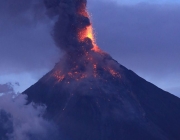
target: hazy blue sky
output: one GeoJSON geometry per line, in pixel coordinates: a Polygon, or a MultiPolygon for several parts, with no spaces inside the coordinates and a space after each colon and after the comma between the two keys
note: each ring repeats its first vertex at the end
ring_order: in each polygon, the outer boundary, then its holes
{"type": "MultiPolygon", "coordinates": [[[[180,96],[180,46],[180,42],[179,38],[180,34],[180,5],[178,0],[143,0],[139,1],[133,0],[117,0],[117,2],[106,0],[88,0],[88,8],[92,16],[93,24],[95,29],[97,40],[99,47],[111,54],[119,63],[132,70],[145,79],[174,94],[180,96]]],[[[0,85],[9,82],[19,82],[21,86],[20,87],[16,86],[17,90],[22,91],[35,82],[47,72],[53,68],[54,64],[58,61],[61,52],[55,46],[50,34],[53,23],[45,16],[42,4],[38,3],[40,0],[34,5],[35,0],[16,0],[16,4],[13,0],[8,0],[4,1],[0,1],[0,67],[0,85]]]]}
{"type": "Polygon", "coordinates": [[[122,4],[122,3],[125,4],[134,4],[142,2],[151,3],[155,3],[155,4],[159,3],[157,4],[171,3],[180,3],[180,0],[113,0],[116,1],[122,4]]]}

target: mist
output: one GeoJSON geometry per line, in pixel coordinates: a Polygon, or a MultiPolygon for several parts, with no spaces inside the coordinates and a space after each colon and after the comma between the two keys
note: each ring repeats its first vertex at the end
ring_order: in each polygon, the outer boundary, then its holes
{"type": "Polygon", "coordinates": [[[46,107],[43,105],[37,105],[33,103],[26,105],[27,101],[26,100],[26,96],[24,95],[10,94],[6,94],[0,97],[0,129],[2,134],[5,134],[1,136],[0,135],[0,139],[11,140],[32,140],[30,139],[36,140],[40,139],[47,140],[51,138],[52,139],[57,139],[59,134],[57,132],[58,129],[54,123],[44,119],[43,114],[45,113],[46,107]]]}

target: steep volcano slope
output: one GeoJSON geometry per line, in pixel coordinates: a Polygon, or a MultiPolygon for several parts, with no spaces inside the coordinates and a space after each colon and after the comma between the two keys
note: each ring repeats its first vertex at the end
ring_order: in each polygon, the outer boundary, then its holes
{"type": "Polygon", "coordinates": [[[133,72],[131,71],[127,71],[127,78],[131,81],[132,89],[139,101],[141,105],[146,113],[146,118],[151,121],[162,129],[168,136],[168,138],[173,140],[180,139],[180,118],[179,120],[180,114],[180,99],[177,97],[167,92],[166,92],[152,84],[146,81],[138,76],[133,72]]]}
{"type": "Polygon", "coordinates": [[[74,69],[63,73],[60,72],[62,68],[62,63],[57,64],[52,71],[51,71],[42,78],[23,93],[28,95],[28,101],[31,102],[42,103],[47,105],[47,110],[46,117],[55,121],[59,126],[59,130],[65,139],[72,140],[139,140],[143,139],[150,140],[180,140],[180,134],[179,132],[180,128],[180,99],[162,90],[141,78],[131,71],[120,65],[109,56],[105,54],[98,61],[98,62],[92,71],[87,68],[80,67],[74,71],[74,69]]]}

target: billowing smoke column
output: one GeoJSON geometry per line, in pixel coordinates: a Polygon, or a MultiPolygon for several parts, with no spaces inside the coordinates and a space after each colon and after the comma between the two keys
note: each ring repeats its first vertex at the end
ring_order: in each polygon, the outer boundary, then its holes
{"type": "Polygon", "coordinates": [[[67,84],[70,81],[66,79],[71,79],[76,81],[80,81],[89,77],[99,78],[102,69],[106,71],[115,77],[122,77],[116,71],[116,65],[112,62],[110,60],[111,57],[107,54],[101,51],[97,46],[95,42],[93,31],[88,12],[87,13],[86,8],[87,0],[44,0],[45,5],[47,9],[47,13],[50,18],[56,17],[57,19],[54,26],[53,33],[53,37],[58,47],[65,52],[65,55],[55,67],[52,72],[52,76],[59,82],[67,80],[67,84]]]}
{"type": "Polygon", "coordinates": [[[54,69],[53,75],[59,82],[68,77],[71,79],[75,79],[78,80],[83,79],[87,77],[97,76],[97,72],[98,65],[97,67],[98,62],[101,62],[103,58],[101,56],[105,57],[104,56],[104,55],[97,46],[95,42],[92,25],[91,24],[88,12],[86,10],[87,1],[85,0],[44,0],[45,5],[47,10],[47,13],[51,19],[55,17],[56,21],[53,30],[53,37],[57,46],[66,53],[65,54],[64,56],[56,66],[55,71],[54,69]]]}
{"type": "Polygon", "coordinates": [[[55,41],[57,46],[68,54],[71,54],[71,57],[76,56],[81,56],[86,52],[92,49],[93,49],[94,45],[93,46],[94,41],[92,29],[88,13],[87,14],[86,7],[87,1],[85,0],[44,0],[47,9],[47,13],[51,18],[57,16],[58,16],[58,20],[56,22],[54,26],[53,33],[53,37],[55,41]]]}

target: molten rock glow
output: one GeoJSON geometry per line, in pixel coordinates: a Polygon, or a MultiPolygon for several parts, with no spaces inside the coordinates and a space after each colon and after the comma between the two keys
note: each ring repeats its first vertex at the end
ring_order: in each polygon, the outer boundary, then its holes
{"type": "Polygon", "coordinates": [[[57,46],[61,49],[67,53],[73,53],[75,52],[81,54],[85,52],[83,51],[88,51],[92,49],[97,50],[98,49],[93,49],[95,45],[96,48],[93,31],[88,12],[86,10],[86,0],[44,0],[47,9],[47,13],[51,18],[55,16],[58,16],[58,20],[55,24],[53,31],[53,36],[57,46]]]}
{"type": "Polygon", "coordinates": [[[79,81],[85,78],[93,77],[97,78],[100,77],[101,69],[103,69],[114,77],[121,77],[115,68],[115,66],[108,65],[110,56],[100,50],[96,44],[92,25],[90,21],[90,17],[86,9],[86,4],[87,4],[86,0],[45,0],[45,4],[47,8],[47,12],[50,17],[58,16],[58,19],[54,26],[53,32],[53,36],[57,46],[66,53],[63,58],[56,66],[52,74],[52,76],[56,78],[58,83],[66,79],[66,83],[68,83],[69,79],[74,79],[75,81],[79,81]]]}

